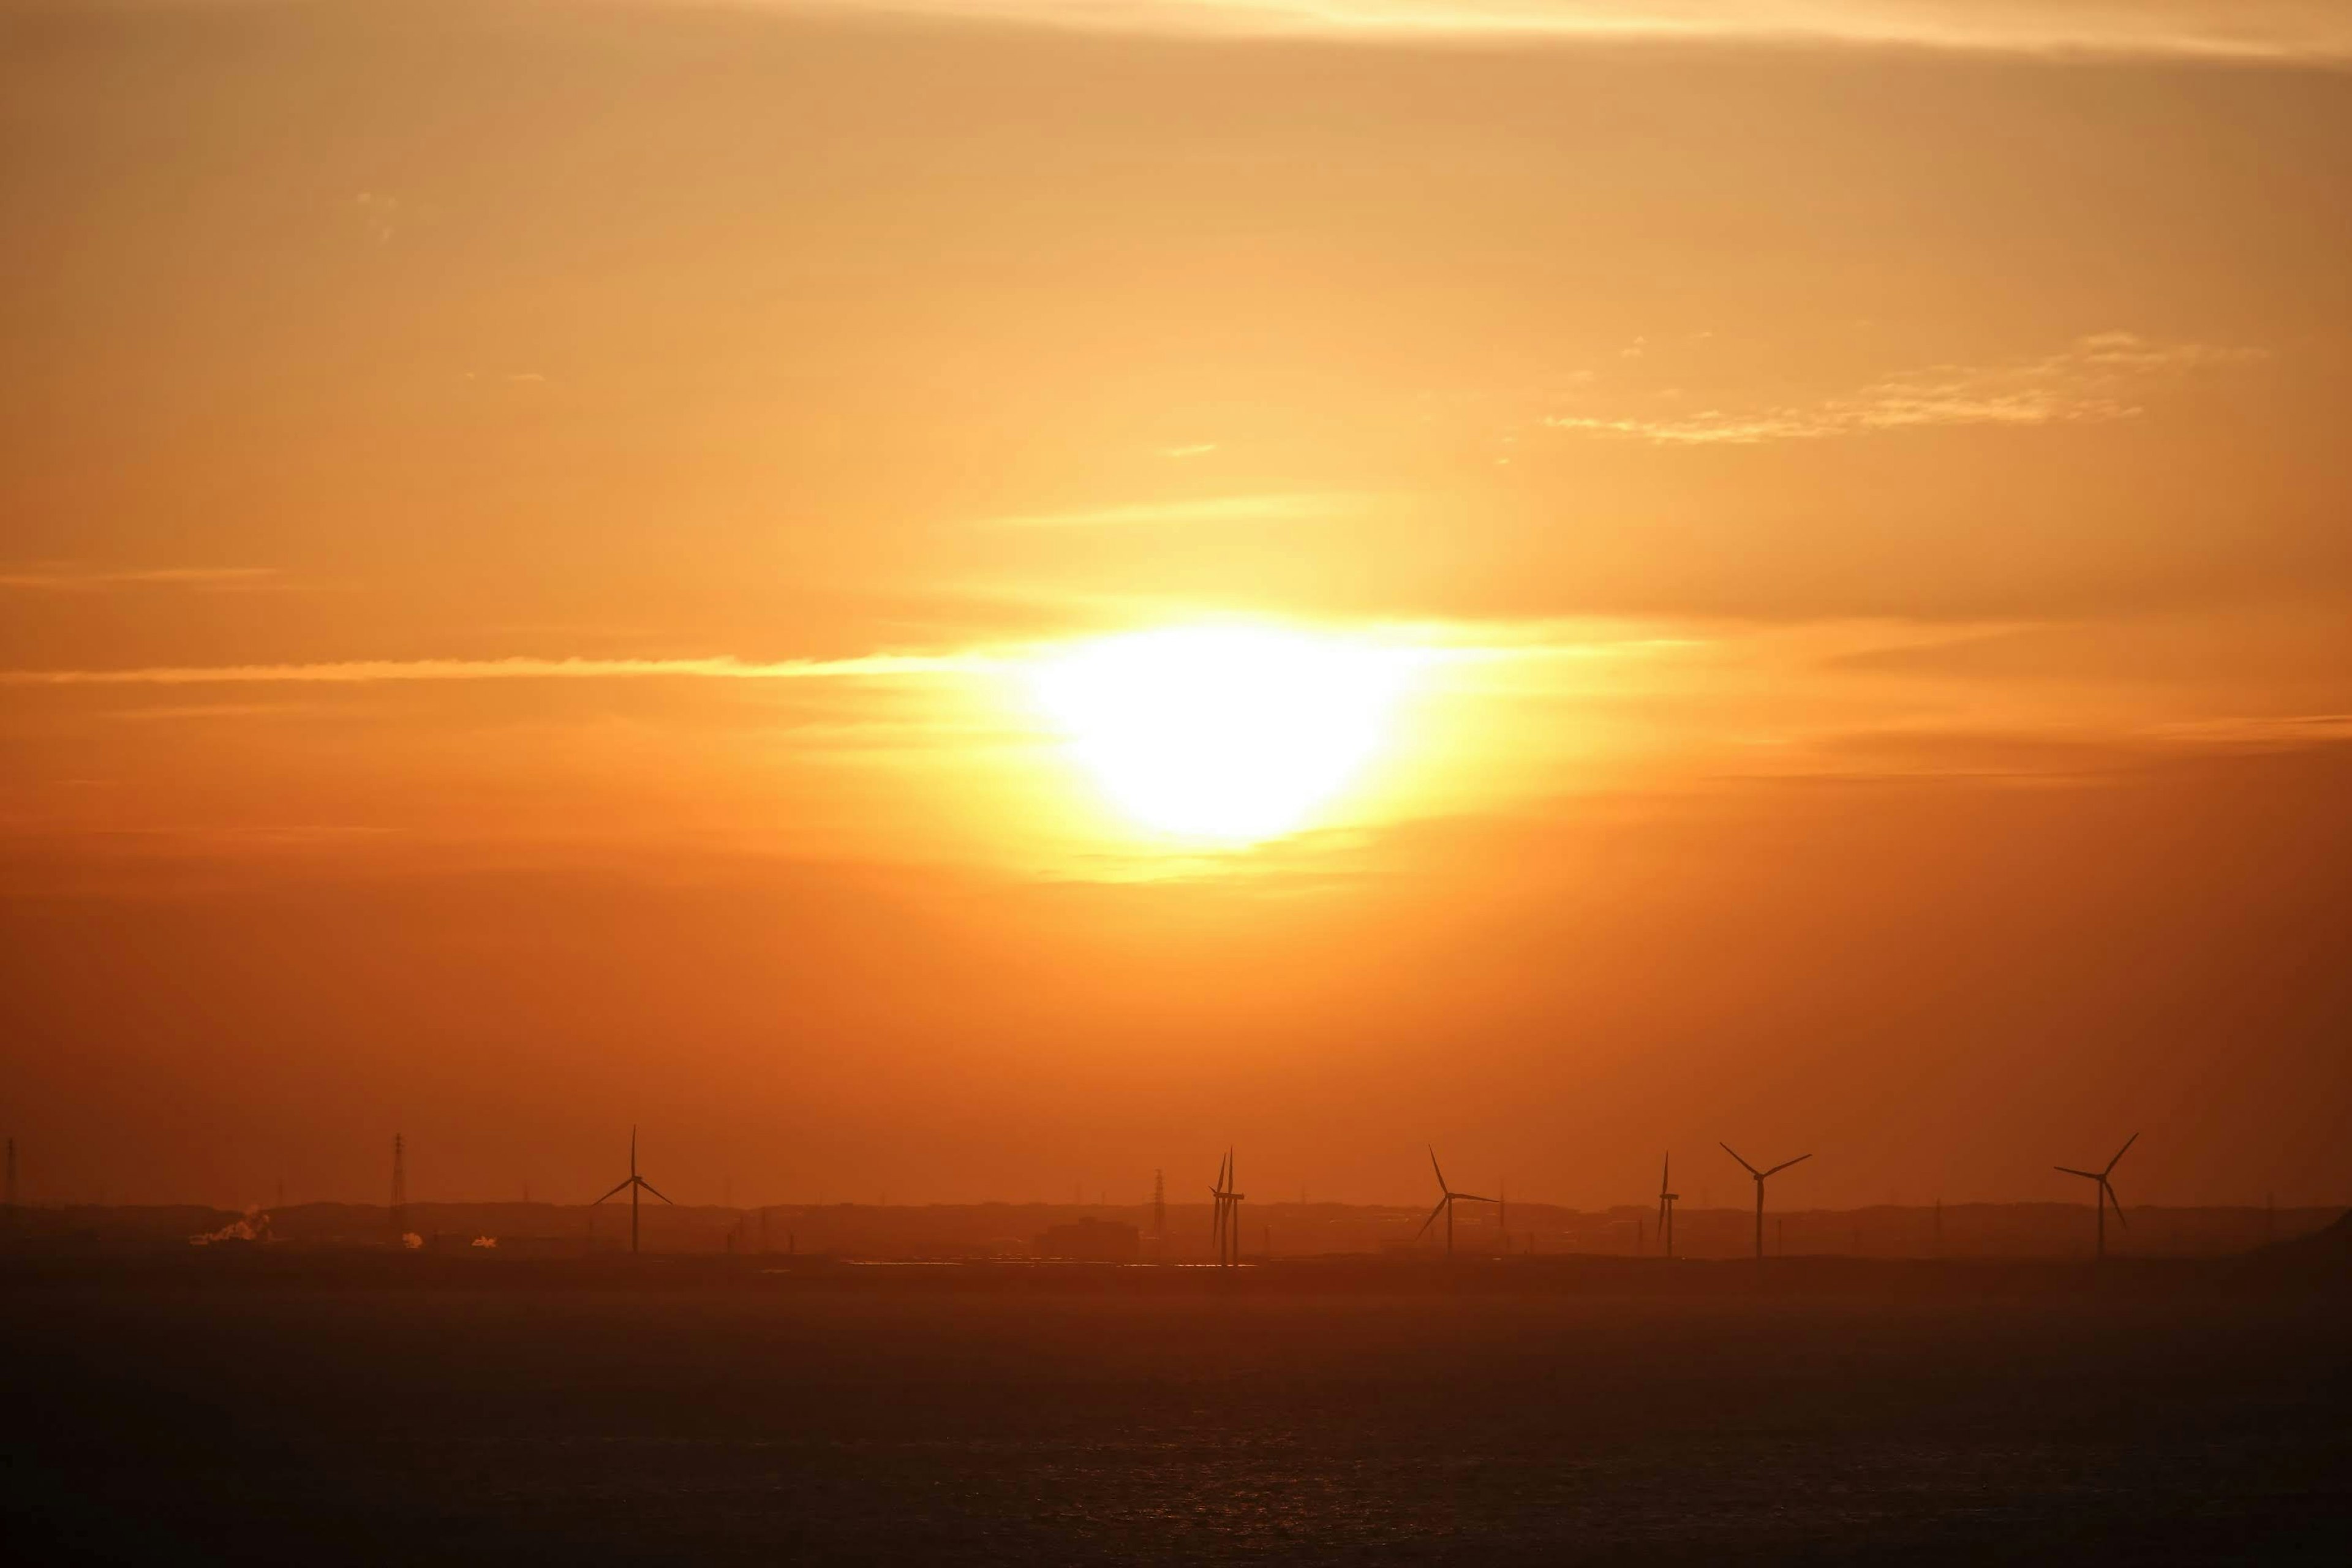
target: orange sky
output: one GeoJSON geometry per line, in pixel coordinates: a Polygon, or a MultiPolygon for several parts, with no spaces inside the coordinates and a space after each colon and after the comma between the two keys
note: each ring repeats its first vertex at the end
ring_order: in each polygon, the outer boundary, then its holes
{"type": "Polygon", "coordinates": [[[418,1197],[594,1194],[634,1120],[680,1201],[1056,1197],[1209,1175],[1228,1140],[1269,1191],[1402,1202],[1423,1193],[1422,1142],[1536,1198],[1636,1202],[1660,1152],[1815,1152],[1791,1204],[2077,1196],[2048,1166],[2095,1159],[2142,1126],[2130,1202],[2339,1201],[2352,1178],[2352,28],[2335,4],[1592,0],[719,5],[647,0],[295,5],[166,0],[0,8],[0,1110],[37,1198],[381,1197],[391,1132],[410,1138],[418,1197]],[[1409,667],[1376,755],[1291,832],[1235,843],[1171,839],[1108,799],[1037,694],[1037,672],[1108,636],[1201,625],[1268,626],[1409,667]]]}

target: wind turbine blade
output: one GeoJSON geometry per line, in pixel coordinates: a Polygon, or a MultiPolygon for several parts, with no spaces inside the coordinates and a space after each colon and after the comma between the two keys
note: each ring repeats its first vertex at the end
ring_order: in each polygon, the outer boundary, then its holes
{"type": "Polygon", "coordinates": [[[1454,1201],[1465,1201],[1493,1203],[1498,1201],[1495,1199],[1465,1193],[1454,1193],[1447,1195],[1454,1201]]]}
{"type": "Polygon", "coordinates": [[[2084,1178],[2098,1181],[2102,1179],[2099,1173],[2062,1166],[2053,1166],[2053,1170],[2084,1178]]]}
{"type": "Polygon", "coordinates": [[[2110,1183],[2102,1178],[2100,1184],[2101,1190],[2107,1202],[2112,1205],[2119,1224],[2125,1228],[2128,1229],[2128,1223],[2122,1205],[2110,1183]]]}
{"type": "Polygon", "coordinates": [[[649,1183],[638,1178],[637,1183],[643,1189],[658,1198],[664,1203],[676,1206],[672,1200],[668,1199],[649,1183]]]}
{"type": "Polygon", "coordinates": [[[1670,1173],[1671,1156],[1669,1152],[1662,1164],[1661,1191],[1662,1198],[1670,1184],[1670,1173]]]}
{"type": "Polygon", "coordinates": [[[1440,1184],[1442,1192],[1449,1190],[1445,1183],[1433,1151],[1433,1146],[1430,1146],[1430,1152],[1433,1171],[1440,1184]]]}
{"type": "Polygon", "coordinates": [[[2140,1134],[2137,1131],[2106,1165],[2103,1173],[2111,1173],[2115,1166],[2124,1156],[2140,1134]]]}
{"type": "Polygon", "coordinates": [[[1425,1234],[1446,1207],[1449,1199],[1441,1199],[1424,1221],[1423,1225],[1416,1234],[1416,1240],[1425,1234]]]}
{"type": "Polygon", "coordinates": [[[1658,1223],[1662,1226],[1664,1223],[1667,1206],[1665,1195],[1662,1191],[1658,1207],[1658,1223]]]}
{"type": "Polygon", "coordinates": [[[1813,1157],[1809,1153],[1782,1163],[1764,1172],[1762,1175],[1766,1177],[1813,1157]]]}
{"type": "Polygon", "coordinates": [[[608,1200],[629,1187],[634,1177],[623,1181],[594,1201],[599,1204],[608,1200]]]}
{"type": "Polygon", "coordinates": [[[1727,1143],[1718,1143],[1723,1149],[1753,1175],[1759,1174],[1755,1167],[1750,1164],[1727,1143]]]}

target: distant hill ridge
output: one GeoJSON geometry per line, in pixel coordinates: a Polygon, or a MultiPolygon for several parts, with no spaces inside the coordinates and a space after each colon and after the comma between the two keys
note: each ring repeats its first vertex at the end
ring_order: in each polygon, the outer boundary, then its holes
{"type": "Polygon", "coordinates": [[[2247,1264],[2255,1272],[2307,1279],[2326,1279],[2352,1284],[2352,1211],[2348,1211],[2324,1228],[2268,1245],[2252,1254],[2247,1264]]]}

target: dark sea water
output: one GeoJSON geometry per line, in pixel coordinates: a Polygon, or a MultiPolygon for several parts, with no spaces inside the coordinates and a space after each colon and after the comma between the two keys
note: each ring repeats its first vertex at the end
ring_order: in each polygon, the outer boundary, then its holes
{"type": "Polygon", "coordinates": [[[173,1278],[14,1280],[0,1288],[6,1411],[0,1496],[10,1561],[1724,1563],[1728,1562],[2352,1563],[2352,1340],[2341,1301],[2156,1291],[1958,1299],[1450,1290],[1439,1286],[1290,1291],[1262,1279],[1231,1290],[968,1290],[753,1279],[729,1287],[495,1288],[306,1281],[243,1286],[173,1278]]]}

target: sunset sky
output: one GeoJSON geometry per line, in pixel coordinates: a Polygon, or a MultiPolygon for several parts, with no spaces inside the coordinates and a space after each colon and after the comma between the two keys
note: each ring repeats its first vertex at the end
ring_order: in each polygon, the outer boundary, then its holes
{"type": "Polygon", "coordinates": [[[647,1173],[678,1201],[1061,1199],[1204,1186],[1229,1142],[1252,1194],[1424,1202],[1428,1141],[1465,1184],[1583,1206],[1637,1201],[1670,1147],[1688,1200],[1746,1200],[1719,1138],[1761,1162],[1811,1151],[1776,1204],[2083,1198],[2051,1164],[2097,1162],[2137,1129],[2126,1203],[2342,1202],[2352,1178],[2352,11],[2336,0],[835,0],[7,1],[0,5],[0,1115],[37,1201],[383,1199],[392,1133],[407,1135],[415,1197],[593,1197],[643,1124],[647,1173]]]}

